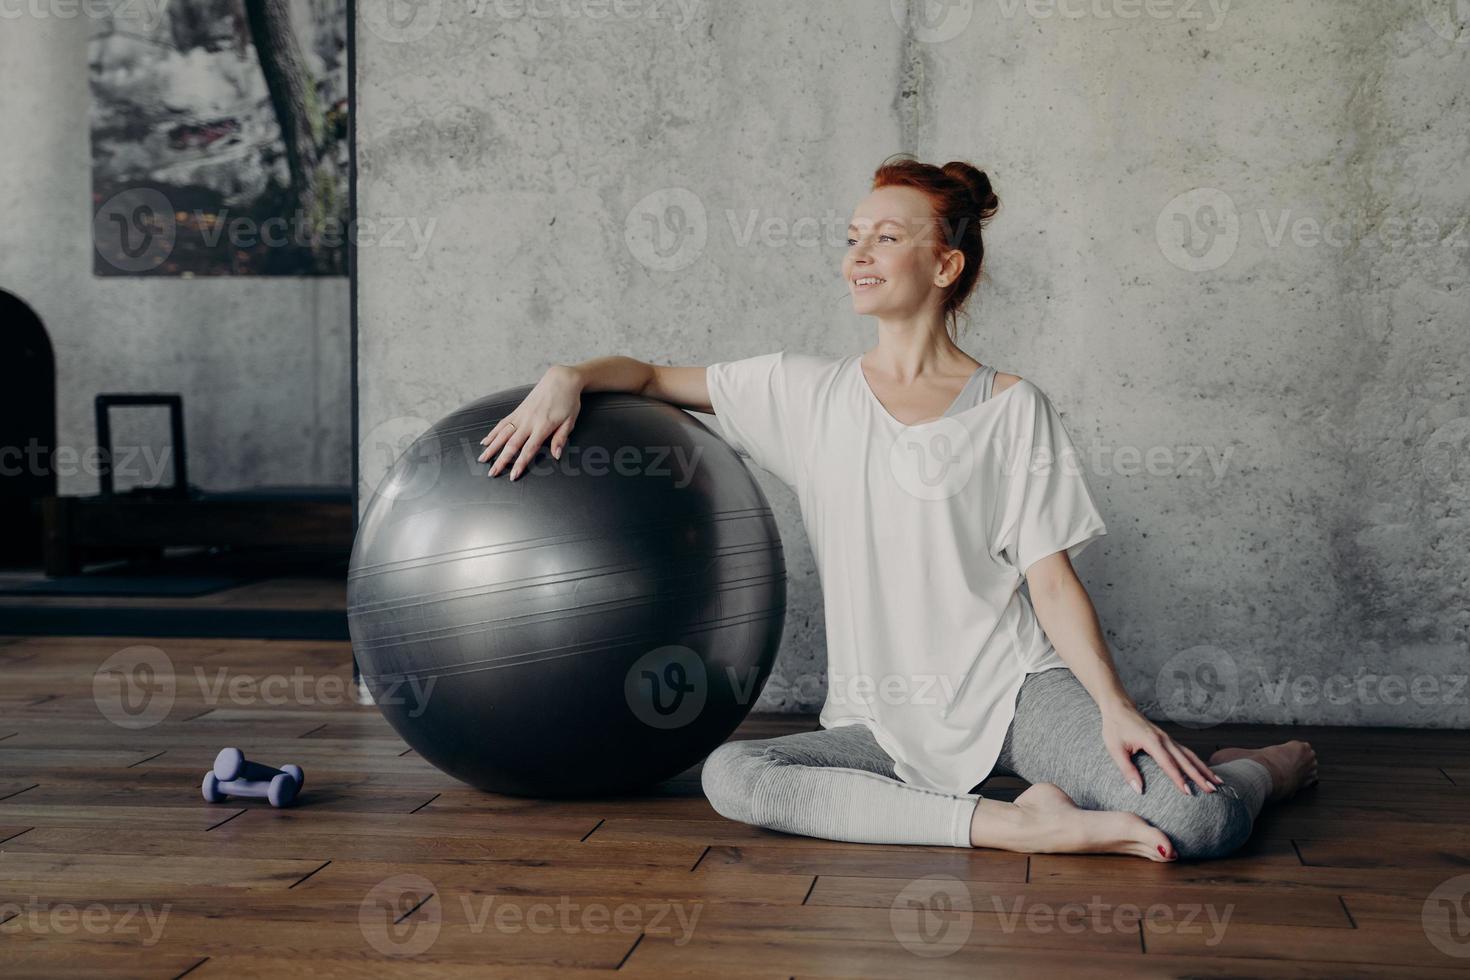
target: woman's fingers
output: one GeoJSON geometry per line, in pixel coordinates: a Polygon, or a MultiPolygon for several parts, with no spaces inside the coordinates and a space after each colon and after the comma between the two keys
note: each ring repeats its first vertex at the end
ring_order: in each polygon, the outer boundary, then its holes
{"type": "Polygon", "coordinates": [[[1183,794],[1190,795],[1182,773],[1178,765],[1163,738],[1157,738],[1152,744],[1145,749],[1154,759],[1183,794]]]}
{"type": "Polygon", "coordinates": [[[497,475],[514,460],[521,446],[529,438],[529,433],[516,429],[510,435],[501,449],[499,454],[488,475],[492,477],[497,475]]]}
{"type": "Polygon", "coordinates": [[[503,419],[482,442],[486,447],[477,460],[481,463],[498,454],[488,474],[492,478],[510,467],[510,477],[513,482],[527,469],[546,440],[548,435],[552,437],[548,449],[559,460],[576,418],[570,416],[559,426],[550,431],[544,424],[521,422],[520,426],[503,419]]]}
{"type": "Polygon", "coordinates": [[[502,419],[480,442],[486,447],[478,458],[478,462],[484,462],[491,456],[498,451],[503,444],[504,439],[515,431],[514,423],[508,418],[502,419]]]}
{"type": "Polygon", "coordinates": [[[1213,781],[1209,780],[1205,774],[1205,768],[1191,758],[1192,753],[1185,747],[1169,739],[1167,744],[1185,775],[1191,780],[1205,793],[1212,793],[1217,791],[1213,781]]]}
{"type": "Polygon", "coordinates": [[[1215,785],[1223,785],[1224,781],[1200,756],[1187,746],[1181,746],[1179,747],[1186,753],[1187,757],[1193,761],[1200,771],[1209,781],[1215,785]]]}
{"type": "Polygon", "coordinates": [[[573,425],[574,419],[569,417],[557,429],[552,439],[551,450],[553,457],[559,460],[561,456],[573,425]]]}
{"type": "Polygon", "coordinates": [[[510,478],[513,482],[524,472],[534,458],[545,438],[545,429],[539,426],[532,430],[528,438],[523,442],[510,474],[510,478]]]}
{"type": "Polygon", "coordinates": [[[1137,793],[1142,794],[1143,790],[1142,778],[1126,749],[1109,745],[1107,750],[1127,782],[1137,793]]]}

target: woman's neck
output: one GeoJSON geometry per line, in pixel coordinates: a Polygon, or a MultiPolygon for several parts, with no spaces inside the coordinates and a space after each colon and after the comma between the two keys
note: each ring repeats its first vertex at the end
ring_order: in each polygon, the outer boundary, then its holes
{"type": "Polygon", "coordinates": [[[979,366],[978,362],[952,342],[940,322],[898,324],[881,322],[877,344],[863,355],[863,363],[872,371],[903,385],[925,377],[968,376],[979,366]]]}

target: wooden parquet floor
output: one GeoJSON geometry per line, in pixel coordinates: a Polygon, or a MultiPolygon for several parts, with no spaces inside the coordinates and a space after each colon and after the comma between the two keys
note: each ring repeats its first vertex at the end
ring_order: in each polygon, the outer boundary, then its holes
{"type": "MultiPolygon", "coordinates": [[[[350,704],[348,645],[289,641],[0,637],[0,976],[273,977],[603,977],[607,976],[876,977],[1007,975],[1053,977],[1428,977],[1462,975],[1470,968],[1470,732],[1232,726],[1171,732],[1198,751],[1308,737],[1321,753],[1321,785],[1264,815],[1248,848],[1226,860],[1162,865],[1126,857],[1030,855],[975,849],[857,845],[782,834],[723,820],[701,795],[697,767],[641,797],[554,803],[484,794],[444,776],[407,749],[374,709],[350,704]],[[262,801],[203,802],[198,785],[218,749],[229,744],[268,764],[301,764],[307,781],[299,806],[275,811],[262,801]],[[114,667],[156,659],[165,669],[119,675],[114,667]]],[[[812,716],[751,717],[735,737],[763,737],[816,727],[812,716]]],[[[1010,797],[1022,784],[997,778],[984,791],[1010,797]]]]}

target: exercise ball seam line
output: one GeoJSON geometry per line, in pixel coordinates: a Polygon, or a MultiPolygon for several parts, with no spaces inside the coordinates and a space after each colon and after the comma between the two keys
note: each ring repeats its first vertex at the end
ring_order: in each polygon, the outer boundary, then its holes
{"type": "MultiPolygon", "coordinates": [[[[507,619],[494,619],[461,624],[456,626],[379,636],[372,639],[363,639],[357,646],[361,651],[382,650],[407,643],[415,643],[440,638],[452,638],[484,632],[488,628],[506,628],[507,619]]],[[[518,625],[522,628],[576,618],[571,612],[587,616],[605,617],[610,609],[614,611],[657,604],[650,600],[638,601],[623,601],[616,606],[580,607],[574,611],[558,610],[562,615],[542,617],[521,621],[518,625]]],[[[691,626],[728,621],[731,617],[716,617],[711,619],[692,621],[691,626]]]]}
{"type": "Polygon", "coordinates": [[[349,571],[349,581],[393,567],[411,568],[420,567],[442,561],[458,561],[466,558],[509,554],[519,550],[572,544],[616,537],[621,538],[675,527],[690,526],[705,526],[745,517],[775,515],[770,508],[723,512],[708,520],[682,518],[637,526],[612,528],[602,533],[584,534],[567,534],[548,537],[529,538],[443,552],[434,555],[356,566],[349,571]]]}
{"type": "MultiPolygon", "coordinates": [[[[580,649],[547,648],[533,653],[542,654],[533,659],[522,657],[513,660],[477,661],[420,670],[373,673],[364,672],[360,675],[367,681],[404,680],[448,676],[498,669],[527,666],[568,657],[594,655],[605,649],[608,643],[600,641],[594,646],[587,644],[579,644],[580,649]]],[[[708,628],[693,628],[680,630],[687,634],[709,632],[719,627],[712,626],[708,628]]],[[[745,621],[767,622],[771,618],[767,615],[751,614],[745,621]]],[[[785,611],[785,605],[762,611],[766,613],[785,611]]],[[[623,645],[637,640],[640,636],[636,634],[627,638],[623,645]]],[[[664,636],[660,634],[641,634],[652,636],[664,636]]],[[[726,625],[738,625],[737,621],[726,625]]]]}
{"type": "MultiPolygon", "coordinates": [[[[389,673],[363,674],[368,680],[396,679],[407,680],[422,677],[445,677],[485,670],[508,670],[514,667],[529,667],[569,657],[590,657],[604,651],[606,644],[583,649],[567,649],[563,651],[538,651],[538,657],[513,660],[474,660],[466,663],[420,670],[396,670],[389,673]]],[[[708,633],[710,629],[684,630],[685,633],[708,633]]]]}
{"type": "MultiPolygon", "coordinates": [[[[782,546],[759,542],[731,544],[717,547],[694,557],[705,557],[712,559],[749,554],[784,552],[782,546]]],[[[570,572],[592,574],[607,574],[616,569],[633,570],[643,567],[652,567],[636,562],[606,563],[602,565],[564,570],[570,572]]],[[[447,564],[456,564],[463,562],[476,560],[476,558],[459,558],[447,564]]],[[[401,571],[416,571],[420,569],[401,569],[401,571]]],[[[555,575],[559,572],[549,572],[545,575],[555,575]]]]}
{"type": "MultiPolygon", "coordinates": [[[[773,553],[778,551],[785,552],[781,545],[762,542],[749,543],[733,543],[716,547],[693,557],[702,557],[715,558],[748,554],[773,553]]],[[[635,561],[618,563],[611,562],[595,566],[586,566],[575,569],[566,569],[562,571],[582,573],[596,573],[603,569],[612,569],[621,568],[633,570],[644,566],[635,561]]],[[[446,563],[453,564],[476,559],[462,557],[446,563]]],[[[548,572],[547,575],[560,574],[557,572],[548,572]]],[[[419,569],[403,569],[406,571],[419,569]]]]}
{"type": "Polygon", "coordinates": [[[440,553],[436,555],[403,560],[398,562],[391,561],[363,567],[370,568],[399,564],[411,564],[430,558],[450,558],[457,555],[471,554],[489,549],[515,550],[513,546],[545,546],[577,543],[605,538],[653,533],[676,527],[693,526],[706,526],[738,519],[767,516],[774,518],[774,512],[768,507],[721,512],[706,519],[694,517],[685,517],[630,526],[626,525],[610,528],[601,533],[567,534],[519,539],[440,553]]]}
{"type": "MultiPolygon", "coordinates": [[[[623,563],[576,570],[570,573],[548,573],[542,576],[499,582],[482,587],[470,587],[453,591],[423,592],[394,599],[375,600],[349,604],[348,613],[362,613],[366,611],[387,611],[426,605],[435,600],[453,601],[459,599],[469,599],[522,589],[544,588],[615,575],[625,575],[656,567],[640,563],[623,563]]],[[[746,554],[772,554],[776,550],[763,546],[737,546],[742,550],[718,549],[711,559],[746,554]]],[[[652,583],[674,580],[679,581],[689,578],[687,573],[649,578],[652,583]]]]}
{"type": "MultiPolygon", "coordinates": [[[[363,650],[378,650],[434,637],[451,638],[478,633],[501,625],[500,621],[484,621],[451,629],[437,630],[427,630],[362,641],[360,645],[363,650]]],[[[680,629],[700,631],[718,626],[744,622],[761,612],[748,610],[689,621],[682,625],[680,629]]],[[[620,635],[627,637],[649,634],[660,634],[668,631],[662,628],[657,630],[642,630],[620,635]]],[[[610,636],[603,635],[598,637],[580,641],[576,645],[605,642],[610,636]]],[[[784,600],[779,606],[764,607],[768,610],[785,608],[784,600]]],[[[635,603],[625,603],[624,608],[632,608],[635,603]]],[[[562,616],[557,619],[569,619],[574,617],[562,616]]],[[[589,613],[589,615],[605,615],[600,613],[589,613]]],[[[558,649],[556,646],[542,649],[558,649]]]]}
{"type": "MultiPolygon", "coordinates": [[[[671,591],[667,589],[650,589],[637,594],[581,603],[571,608],[582,609],[616,609],[630,602],[662,597],[674,599],[703,596],[706,590],[696,586],[684,591],[671,591]]],[[[710,591],[715,595],[758,584],[788,579],[788,573],[783,569],[778,572],[755,574],[738,577],[730,577],[710,591]]],[[[428,602],[415,602],[395,605],[379,604],[378,611],[388,612],[427,607],[433,604],[428,602]]],[[[509,618],[497,617],[495,622],[534,621],[549,610],[509,618]]],[[[348,611],[361,617],[364,606],[349,606],[348,611]]],[[[462,598],[466,600],[475,598],[484,593],[473,593],[462,598]]],[[[563,606],[552,612],[567,608],[563,606]]]]}

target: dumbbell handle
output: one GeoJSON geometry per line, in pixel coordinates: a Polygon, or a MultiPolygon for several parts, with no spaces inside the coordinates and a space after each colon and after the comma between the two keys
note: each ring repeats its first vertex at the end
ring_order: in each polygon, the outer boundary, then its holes
{"type": "Polygon", "coordinates": [[[282,770],[263,764],[246,760],[238,773],[234,778],[235,781],[260,781],[267,784],[277,775],[281,774],[282,770]]]}
{"type": "Polygon", "coordinates": [[[271,784],[271,780],[243,779],[225,780],[220,781],[217,785],[220,792],[227,795],[254,798],[266,798],[271,784]]]}
{"type": "Polygon", "coordinates": [[[299,795],[301,784],[292,774],[279,774],[274,779],[265,781],[244,779],[225,781],[216,781],[213,787],[206,786],[205,793],[206,799],[214,801],[221,796],[230,796],[263,799],[270,801],[273,806],[290,806],[299,795]],[[271,791],[276,782],[282,783],[279,796],[273,797],[271,791]]]}

